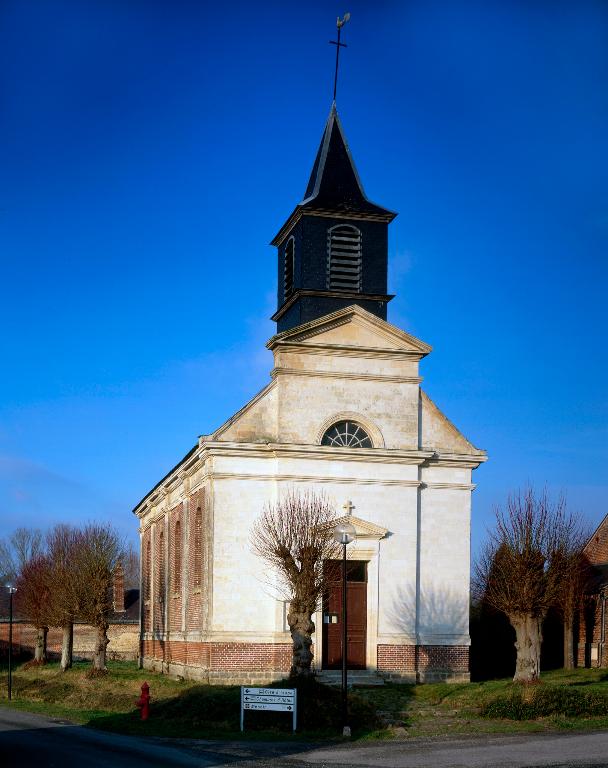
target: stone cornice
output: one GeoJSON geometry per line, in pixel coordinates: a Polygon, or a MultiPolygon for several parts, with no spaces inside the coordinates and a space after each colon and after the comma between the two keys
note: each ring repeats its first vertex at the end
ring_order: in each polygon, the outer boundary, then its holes
{"type": "MultiPolygon", "coordinates": [[[[324,475],[261,473],[216,472],[208,461],[214,457],[279,458],[341,461],[346,462],[373,463],[430,467],[439,466],[474,469],[488,459],[484,451],[477,454],[461,454],[439,453],[429,450],[406,450],[379,448],[341,448],[330,446],[272,443],[241,443],[203,439],[195,459],[188,455],[188,466],[190,474],[204,467],[203,476],[197,486],[209,479],[240,479],[281,480],[295,482],[329,482],[368,485],[397,485],[401,486],[473,490],[476,485],[457,483],[430,483],[397,479],[343,477],[324,475]]],[[[141,519],[150,508],[163,503],[163,508],[153,520],[146,522],[146,526],[164,515],[166,511],[165,500],[167,496],[166,485],[175,488],[174,484],[182,472],[182,467],[178,466],[165,480],[165,486],[156,488],[153,493],[143,499],[133,511],[141,519]]],[[[172,507],[181,502],[181,498],[172,502],[172,507]]]]}
{"type": "Polygon", "coordinates": [[[201,445],[201,457],[210,456],[242,456],[267,457],[271,455],[278,458],[329,459],[334,460],[378,463],[407,464],[421,465],[434,455],[433,451],[422,451],[415,449],[407,450],[379,448],[355,448],[284,443],[239,443],[233,442],[207,441],[201,445]]]}
{"type": "Polygon", "coordinates": [[[332,475],[311,475],[280,473],[273,474],[226,472],[218,472],[211,470],[207,476],[216,480],[240,480],[273,481],[316,483],[354,484],[359,485],[376,485],[410,487],[419,487],[421,482],[413,480],[351,477],[332,475]]]}
{"type": "Polygon", "coordinates": [[[466,468],[475,469],[482,463],[486,462],[488,457],[485,451],[480,451],[479,453],[473,454],[458,454],[434,452],[427,462],[425,466],[436,466],[466,468]]]}
{"type": "Polygon", "coordinates": [[[425,355],[421,353],[415,352],[409,350],[369,347],[335,344],[319,344],[287,342],[282,342],[272,349],[284,352],[293,352],[299,354],[329,355],[333,357],[343,357],[373,359],[388,359],[397,360],[420,361],[425,355]]]}
{"type": "Polygon", "coordinates": [[[280,366],[271,369],[271,378],[274,379],[281,375],[314,377],[321,378],[350,379],[364,381],[381,381],[395,383],[407,383],[420,384],[423,377],[415,376],[400,376],[376,374],[371,374],[333,371],[309,370],[290,368],[280,366]]]}
{"type": "MultiPolygon", "coordinates": [[[[388,322],[377,317],[359,306],[354,304],[296,327],[277,334],[268,341],[266,347],[272,350],[285,344],[300,345],[308,339],[345,324],[353,321],[372,328],[379,336],[399,347],[381,348],[377,351],[388,352],[398,352],[402,354],[419,355],[419,359],[432,351],[432,347],[388,322]]],[[[343,349],[375,351],[376,347],[360,347],[353,345],[340,345],[325,344],[319,345],[330,351],[343,349]]]]}

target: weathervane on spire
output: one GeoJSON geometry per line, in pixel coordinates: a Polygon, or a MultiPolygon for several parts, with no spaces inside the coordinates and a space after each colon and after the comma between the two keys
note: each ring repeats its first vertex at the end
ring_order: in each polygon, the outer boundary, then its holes
{"type": "Polygon", "coordinates": [[[336,102],[337,85],[338,77],[339,59],[340,47],[347,47],[347,45],[340,42],[341,28],[350,20],[350,13],[344,13],[343,19],[337,18],[337,41],[328,41],[332,44],[336,45],[336,54],[335,75],[334,82],[333,101],[336,102]]]}

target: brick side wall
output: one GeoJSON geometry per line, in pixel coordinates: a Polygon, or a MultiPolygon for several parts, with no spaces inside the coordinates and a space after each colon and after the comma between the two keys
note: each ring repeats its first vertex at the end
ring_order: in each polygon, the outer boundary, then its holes
{"type": "Polygon", "coordinates": [[[169,561],[170,565],[169,576],[168,617],[170,631],[182,631],[182,593],[184,560],[183,555],[183,504],[180,504],[169,513],[169,561]]]}
{"type": "MultiPolygon", "coordinates": [[[[134,660],[138,657],[139,649],[139,629],[138,624],[111,624],[108,631],[109,644],[107,648],[108,659],[134,660]]],[[[95,645],[96,632],[94,628],[88,625],[74,624],[74,648],[73,652],[76,659],[91,659],[95,645]]],[[[36,631],[32,624],[13,622],[13,652],[18,655],[23,654],[33,655],[36,631]]],[[[47,638],[47,648],[50,658],[60,657],[62,634],[60,628],[50,628],[47,638]]],[[[9,626],[8,622],[0,622],[0,653],[4,654],[8,647],[9,626]]]]}
{"type": "Polygon", "coordinates": [[[188,606],[186,622],[188,630],[201,630],[203,618],[202,612],[204,595],[204,583],[203,579],[204,569],[203,557],[206,531],[205,524],[207,519],[205,505],[205,493],[203,488],[190,495],[189,504],[189,527],[188,568],[189,573],[188,596],[188,606]]]}
{"type": "Polygon", "coordinates": [[[152,536],[151,529],[149,528],[142,534],[142,553],[141,551],[142,565],[143,597],[143,619],[144,631],[148,632],[151,631],[151,623],[152,573],[152,536]]]}
{"type": "Polygon", "coordinates": [[[153,627],[156,632],[164,632],[165,591],[165,551],[164,528],[164,520],[159,520],[154,526],[154,533],[155,545],[154,560],[155,564],[154,569],[153,602],[153,627]]]}

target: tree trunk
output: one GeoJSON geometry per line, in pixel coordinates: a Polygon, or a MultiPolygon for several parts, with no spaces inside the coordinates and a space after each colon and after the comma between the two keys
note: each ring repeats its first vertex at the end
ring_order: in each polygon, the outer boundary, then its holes
{"type": "Polygon", "coordinates": [[[34,661],[43,664],[47,662],[47,643],[48,627],[36,627],[36,637],[34,653],[34,661]]]}
{"type": "Polygon", "coordinates": [[[564,614],[564,639],[563,650],[564,654],[563,667],[566,669],[574,669],[575,665],[574,660],[574,618],[570,611],[569,611],[564,614]]]}
{"type": "Polygon", "coordinates": [[[68,623],[63,625],[62,630],[62,647],[60,669],[65,672],[67,669],[72,667],[73,647],[73,622],[68,623]]]}
{"type": "Polygon", "coordinates": [[[312,674],[311,666],[313,658],[312,645],[312,634],[315,630],[315,626],[311,618],[312,611],[300,610],[296,610],[290,606],[290,611],[287,618],[290,628],[293,645],[292,650],[292,665],[290,671],[290,677],[305,677],[312,674]]]}
{"type": "Polygon", "coordinates": [[[517,652],[516,668],[513,680],[523,682],[534,682],[540,680],[540,657],[542,637],[542,617],[520,613],[516,614],[509,614],[508,618],[516,633],[515,647],[517,652]]]}
{"type": "Polygon", "coordinates": [[[96,671],[106,671],[106,649],[109,642],[107,635],[108,624],[104,624],[97,627],[97,634],[95,648],[94,650],[92,668],[96,671]]]}

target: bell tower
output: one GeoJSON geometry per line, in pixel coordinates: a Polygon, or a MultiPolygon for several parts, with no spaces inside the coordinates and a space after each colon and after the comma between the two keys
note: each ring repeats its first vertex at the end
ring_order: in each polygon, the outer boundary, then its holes
{"type": "Polygon", "coordinates": [[[271,243],[278,248],[278,292],[277,311],[272,317],[279,333],[355,303],[386,321],[386,304],[393,296],[387,295],[388,225],[397,214],[370,201],[366,196],[349,149],[334,101],[331,108],[303,200],[296,207],[271,243]]]}

